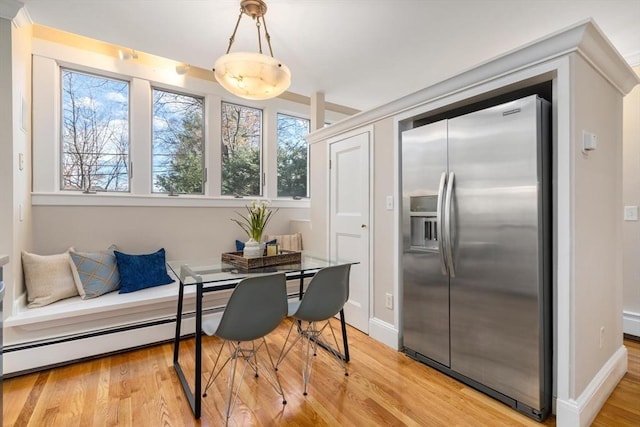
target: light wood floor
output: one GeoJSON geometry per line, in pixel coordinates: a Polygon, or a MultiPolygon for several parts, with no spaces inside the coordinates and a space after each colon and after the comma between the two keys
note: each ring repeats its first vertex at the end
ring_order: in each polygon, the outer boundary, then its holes
{"type": "MultiPolygon", "coordinates": [[[[349,365],[350,376],[345,377],[325,352],[319,352],[315,362],[308,396],[302,396],[299,349],[292,351],[279,370],[288,403],[283,406],[278,396],[263,378],[246,377],[229,425],[242,426],[359,426],[387,425],[392,426],[497,426],[508,425],[537,426],[541,425],[502,404],[375,341],[355,330],[349,329],[352,361],[349,365]]],[[[201,421],[194,420],[172,366],[172,344],[166,344],[5,380],[3,384],[4,402],[4,426],[154,426],[223,426],[225,378],[221,378],[203,401],[201,421]]],[[[596,419],[595,426],[640,426],[640,343],[624,340],[629,352],[629,370],[596,419]]],[[[193,339],[183,341],[180,354],[187,373],[192,378],[193,339]]],[[[203,370],[208,371],[212,366],[212,349],[219,344],[215,339],[204,338],[203,370]]],[[[289,328],[286,321],[269,339],[270,348],[279,349],[289,328]]],[[[555,419],[551,416],[543,425],[555,425],[555,419]]]]}

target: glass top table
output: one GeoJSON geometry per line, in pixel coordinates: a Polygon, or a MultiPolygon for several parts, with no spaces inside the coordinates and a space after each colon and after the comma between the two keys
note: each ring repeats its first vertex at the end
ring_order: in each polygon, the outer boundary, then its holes
{"type": "MultiPolygon", "coordinates": [[[[174,346],[173,364],[195,418],[200,418],[202,397],[202,325],[203,297],[204,293],[233,289],[244,278],[277,273],[284,273],[288,280],[299,280],[299,298],[302,298],[304,279],[312,277],[322,268],[330,266],[359,263],[349,261],[329,260],[303,252],[299,263],[275,265],[267,267],[244,269],[213,259],[167,261],[167,266],[180,282],[178,297],[174,346]],[[186,287],[196,287],[195,340],[195,358],[194,391],[192,392],[179,360],[179,351],[183,313],[184,291],[186,287]]],[[[349,353],[343,309],[340,314],[344,353],[342,354],[330,350],[339,355],[348,363],[349,353]]]]}
{"type": "MultiPolygon", "coordinates": [[[[200,284],[208,285],[222,284],[237,282],[243,278],[276,273],[285,273],[288,279],[293,278],[299,278],[300,274],[308,274],[312,275],[318,270],[325,267],[350,263],[346,261],[331,261],[313,255],[302,253],[301,263],[284,264],[258,268],[244,269],[214,259],[192,260],[180,260],[167,262],[168,266],[183,286],[200,284]]],[[[219,286],[216,290],[221,290],[219,286]]]]}

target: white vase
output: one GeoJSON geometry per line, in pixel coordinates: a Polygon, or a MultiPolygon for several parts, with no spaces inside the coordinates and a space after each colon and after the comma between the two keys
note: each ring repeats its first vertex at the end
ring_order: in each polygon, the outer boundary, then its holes
{"type": "Polygon", "coordinates": [[[258,257],[262,256],[262,251],[260,243],[259,243],[252,238],[250,238],[245,244],[243,252],[243,257],[248,258],[258,257]]]}

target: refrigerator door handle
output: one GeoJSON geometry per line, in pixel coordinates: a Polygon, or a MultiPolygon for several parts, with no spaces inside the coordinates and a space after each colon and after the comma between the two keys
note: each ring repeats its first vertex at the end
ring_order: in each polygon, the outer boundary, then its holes
{"type": "Polygon", "coordinates": [[[452,219],[451,215],[452,209],[452,197],[454,189],[454,179],[455,175],[454,172],[450,172],[447,182],[446,188],[445,211],[444,215],[446,223],[444,224],[446,256],[448,270],[451,278],[455,277],[455,272],[453,256],[453,244],[451,234],[451,229],[452,219]]]}
{"type": "Polygon", "coordinates": [[[437,207],[436,218],[437,230],[436,230],[438,245],[438,252],[439,254],[441,271],[443,275],[447,275],[448,273],[444,256],[444,245],[443,222],[444,196],[447,175],[446,172],[442,172],[440,179],[438,194],[438,203],[437,207]]]}

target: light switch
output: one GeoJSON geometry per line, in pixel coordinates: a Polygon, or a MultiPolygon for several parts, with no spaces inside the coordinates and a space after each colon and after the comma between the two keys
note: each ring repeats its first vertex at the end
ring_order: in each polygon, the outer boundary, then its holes
{"type": "Polygon", "coordinates": [[[624,220],[627,221],[638,221],[638,206],[625,206],[624,209],[624,220]]]}
{"type": "Polygon", "coordinates": [[[386,209],[389,210],[393,210],[393,196],[389,195],[390,196],[386,196],[386,209]]]}
{"type": "Polygon", "coordinates": [[[590,151],[596,150],[597,146],[597,138],[596,134],[589,132],[583,130],[582,135],[582,152],[586,154],[590,151]]]}

